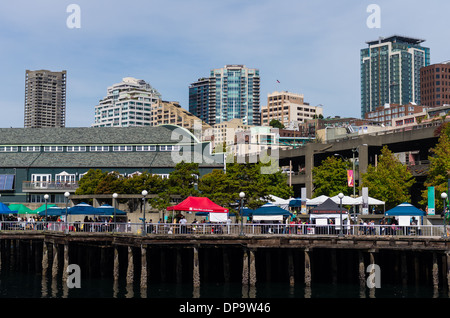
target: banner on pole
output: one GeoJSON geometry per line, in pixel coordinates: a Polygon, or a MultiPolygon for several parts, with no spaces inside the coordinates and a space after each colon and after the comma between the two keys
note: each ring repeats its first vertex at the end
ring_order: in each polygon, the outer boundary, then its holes
{"type": "Polygon", "coordinates": [[[428,215],[435,215],[435,189],[433,186],[429,186],[427,190],[428,194],[428,215]]]}
{"type": "Polygon", "coordinates": [[[353,187],[354,185],[354,171],[352,170],[347,170],[347,175],[348,187],[353,187]]]}
{"type": "Polygon", "coordinates": [[[306,197],[306,188],[301,188],[301,214],[307,214],[306,197]]]}

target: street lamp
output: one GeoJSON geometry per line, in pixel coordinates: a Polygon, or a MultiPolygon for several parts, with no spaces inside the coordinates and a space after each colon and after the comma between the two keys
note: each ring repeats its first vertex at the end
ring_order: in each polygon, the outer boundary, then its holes
{"type": "Polygon", "coordinates": [[[45,225],[46,227],[47,221],[47,204],[49,197],[49,195],[47,194],[44,195],[45,203],[45,223],[46,221],[45,225]]]}
{"type": "Polygon", "coordinates": [[[69,192],[65,192],[64,194],[65,200],[65,225],[66,223],[65,230],[66,235],[68,232],[68,202],[70,194],[69,192]]]}
{"type": "Polygon", "coordinates": [[[446,224],[446,205],[447,193],[443,192],[442,194],[441,192],[441,197],[443,200],[443,208],[444,228],[444,232],[443,237],[447,237],[446,224]]]}
{"type": "Polygon", "coordinates": [[[343,232],[343,228],[342,211],[342,200],[344,196],[344,194],[343,193],[339,193],[338,196],[340,200],[340,230],[339,237],[343,237],[344,236],[343,232]]]}
{"type": "Polygon", "coordinates": [[[143,197],[142,199],[143,201],[143,235],[146,235],[146,224],[145,220],[146,222],[145,213],[145,199],[147,198],[145,198],[148,194],[147,190],[143,190],[141,193],[143,197]]]}
{"type": "Polygon", "coordinates": [[[113,196],[113,205],[114,209],[113,222],[113,232],[115,232],[116,222],[116,200],[118,196],[118,194],[117,193],[113,193],[112,198],[113,196]]]}
{"type": "Polygon", "coordinates": [[[240,192],[239,195],[241,203],[240,206],[241,225],[241,229],[240,234],[242,236],[244,235],[243,228],[243,202],[245,195],[245,193],[244,192],[240,192]]]}

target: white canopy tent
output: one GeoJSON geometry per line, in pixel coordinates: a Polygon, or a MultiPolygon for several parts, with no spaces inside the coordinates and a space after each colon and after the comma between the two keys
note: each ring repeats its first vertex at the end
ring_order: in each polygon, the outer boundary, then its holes
{"type": "Polygon", "coordinates": [[[307,201],[307,206],[317,206],[325,202],[329,197],[324,195],[321,195],[321,196],[308,200],[307,201]]]}
{"type": "Polygon", "coordinates": [[[274,195],[269,195],[269,202],[266,204],[269,204],[280,207],[281,208],[287,210],[289,210],[289,202],[290,200],[283,199],[274,195]]]}
{"type": "MultiPolygon", "coordinates": [[[[385,203],[384,201],[378,200],[374,198],[370,197],[368,197],[368,204],[371,205],[384,205],[385,203]]],[[[359,205],[363,204],[363,200],[362,196],[355,198],[355,201],[356,199],[358,205],[359,205]]]]}
{"type": "MultiPolygon", "coordinates": [[[[344,196],[342,200],[342,204],[345,205],[357,205],[359,204],[357,200],[348,196],[344,196]]],[[[340,204],[340,199],[337,194],[336,196],[331,197],[331,201],[332,199],[334,203],[340,204]]]]}

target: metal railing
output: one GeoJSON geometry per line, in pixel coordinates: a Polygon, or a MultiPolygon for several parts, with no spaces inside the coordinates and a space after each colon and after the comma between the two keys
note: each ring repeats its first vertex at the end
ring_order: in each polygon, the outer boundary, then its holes
{"type": "Polygon", "coordinates": [[[170,223],[154,223],[150,224],[136,223],[86,222],[58,222],[0,221],[0,231],[35,231],[78,232],[127,233],[141,235],[146,232],[149,235],[158,234],[181,235],[197,234],[206,235],[272,235],[276,234],[281,235],[331,235],[335,236],[339,235],[366,236],[399,236],[422,237],[442,237],[445,235],[450,238],[450,226],[445,227],[445,234],[443,225],[417,225],[413,226],[385,225],[344,225],[343,228],[339,225],[293,224],[272,224],[246,223],[242,225],[237,223],[225,224],[227,223],[192,223],[183,225],[178,223],[174,224],[170,223]]]}
{"type": "Polygon", "coordinates": [[[22,182],[22,187],[23,191],[41,191],[48,190],[59,191],[63,191],[76,190],[79,186],[78,182],[74,181],[70,182],[54,181],[26,181],[22,182]]]}

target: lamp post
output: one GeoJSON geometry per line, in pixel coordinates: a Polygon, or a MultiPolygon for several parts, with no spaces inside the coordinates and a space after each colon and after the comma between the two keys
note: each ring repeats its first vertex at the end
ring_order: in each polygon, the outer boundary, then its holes
{"type": "Polygon", "coordinates": [[[344,194],[343,193],[339,193],[338,196],[340,200],[340,230],[339,237],[343,237],[344,236],[343,229],[342,211],[342,200],[344,196],[344,194]]]}
{"type": "Polygon", "coordinates": [[[446,224],[446,206],[447,193],[443,192],[442,194],[441,192],[441,197],[443,200],[443,209],[444,227],[444,232],[443,237],[447,237],[446,224]]]}
{"type": "Polygon", "coordinates": [[[145,209],[145,203],[147,202],[145,202],[147,194],[148,194],[147,190],[143,190],[141,193],[143,197],[142,199],[143,201],[143,235],[146,235],[146,226],[145,209]]]}
{"type": "Polygon", "coordinates": [[[115,232],[116,224],[116,200],[118,196],[118,194],[117,193],[113,193],[112,198],[113,196],[113,205],[114,209],[113,222],[113,232],[115,232]]]}
{"type": "Polygon", "coordinates": [[[240,192],[239,195],[241,203],[240,205],[240,209],[241,223],[240,236],[242,236],[244,235],[243,226],[243,202],[245,195],[245,193],[244,192],[240,192]]]}
{"type": "Polygon", "coordinates": [[[49,197],[49,195],[47,194],[44,195],[45,203],[45,226],[46,228],[47,220],[47,204],[49,197]]]}
{"type": "Polygon", "coordinates": [[[69,192],[65,192],[64,194],[65,200],[65,233],[67,234],[69,230],[68,227],[68,203],[70,194],[69,192]]]}

